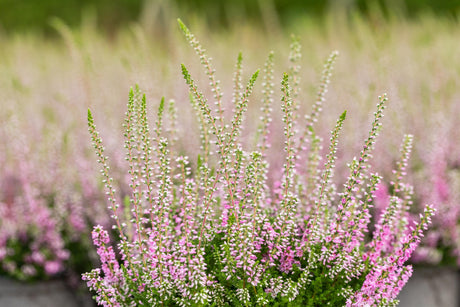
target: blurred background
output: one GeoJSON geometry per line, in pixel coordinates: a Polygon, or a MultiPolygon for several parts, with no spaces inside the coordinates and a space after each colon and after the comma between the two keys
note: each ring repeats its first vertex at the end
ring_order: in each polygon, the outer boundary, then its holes
{"type": "Polygon", "coordinates": [[[70,0],[61,1],[57,0],[0,0],[0,25],[3,32],[10,33],[25,31],[39,32],[50,35],[54,32],[50,26],[50,17],[57,17],[67,24],[74,27],[81,24],[83,16],[88,15],[96,17],[98,27],[108,34],[112,34],[125,25],[140,20],[145,23],[158,26],[169,20],[169,16],[180,17],[186,22],[190,22],[194,19],[198,19],[208,26],[213,27],[225,28],[242,22],[270,30],[277,26],[288,27],[297,22],[299,18],[307,16],[321,19],[332,10],[339,10],[351,13],[359,12],[371,20],[375,14],[388,14],[402,16],[406,18],[416,18],[424,14],[435,14],[457,20],[460,8],[460,1],[456,0],[327,0],[322,1],[314,0],[234,0],[230,1],[220,0],[70,0]]]}
{"type": "MultiPolygon", "coordinates": [[[[292,65],[300,65],[300,114],[309,114],[316,97],[324,61],[334,49],[340,53],[317,127],[318,135],[325,140],[323,148],[327,151],[330,130],[343,110],[348,111],[339,147],[336,181],[339,187],[348,174],[347,164],[362,148],[378,96],[386,91],[390,101],[373,159],[374,170],[385,177],[382,192],[388,185],[399,156],[398,149],[405,132],[416,136],[406,181],[414,185],[414,202],[410,210],[415,215],[427,204],[434,204],[438,210],[433,224],[412,262],[460,267],[460,132],[457,125],[460,114],[460,26],[460,0],[122,0],[0,0],[0,187],[0,274],[23,280],[48,276],[42,262],[34,265],[39,275],[24,275],[22,266],[30,254],[29,243],[34,240],[44,244],[57,241],[42,238],[45,229],[49,230],[49,238],[62,238],[59,246],[47,247],[52,261],[60,261],[59,273],[71,271],[73,282],[78,284],[80,273],[90,270],[95,260],[90,232],[95,224],[111,224],[94,152],[87,130],[87,111],[90,107],[105,143],[120,196],[128,194],[122,127],[129,87],[139,83],[154,111],[162,96],[176,101],[178,118],[176,150],[195,161],[200,146],[198,125],[189,101],[189,93],[180,71],[180,64],[185,63],[207,98],[213,95],[198,58],[181,33],[176,20],[180,17],[200,41],[211,57],[224,93],[224,103],[231,103],[233,73],[238,52],[243,54],[244,80],[258,68],[262,68],[270,50],[275,50],[275,65],[272,148],[269,158],[272,170],[280,169],[283,159],[283,129],[278,97],[282,72],[291,70],[292,65]],[[303,56],[294,64],[290,59],[291,33],[299,37],[303,56]],[[3,251],[26,246],[5,258],[3,251]],[[37,206],[42,208],[42,215],[37,215],[37,206]]],[[[247,116],[243,144],[250,150],[260,114],[263,81],[258,79],[247,116]]],[[[279,178],[279,174],[271,173],[272,178],[279,178]]]]}

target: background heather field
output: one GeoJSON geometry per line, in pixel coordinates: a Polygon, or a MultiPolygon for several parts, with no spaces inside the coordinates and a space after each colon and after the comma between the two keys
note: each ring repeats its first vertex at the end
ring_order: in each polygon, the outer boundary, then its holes
{"type": "MultiPolygon", "coordinates": [[[[38,233],[46,233],[45,246],[47,240],[55,242],[48,247],[57,256],[47,262],[49,274],[71,264],[73,271],[84,272],[93,259],[89,233],[94,224],[105,224],[109,222],[103,190],[86,126],[87,108],[91,107],[106,146],[120,194],[128,193],[122,135],[122,124],[129,88],[137,83],[146,93],[151,116],[155,113],[162,96],[174,100],[178,111],[177,150],[194,157],[199,147],[199,129],[189,102],[188,89],[181,75],[180,64],[185,62],[208,97],[213,96],[199,62],[179,32],[176,22],[179,13],[213,58],[213,62],[230,110],[234,63],[240,50],[243,54],[245,82],[256,68],[262,68],[269,51],[275,51],[275,82],[289,67],[290,34],[297,36],[302,43],[300,109],[309,114],[315,97],[324,61],[333,50],[339,50],[339,54],[318,126],[322,137],[328,141],[329,131],[344,109],[348,111],[339,146],[336,178],[347,178],[347,162],[360,151],[370,123],[369,119],[380,93],[387,92],[389,101],[373,160],[374,169],[388,179],[398,159],[398,150],[404,134],[414,134],[414,147],[408,170],[408,182],[414,184],[414,202],[411,210],[415,215],[427,203],[434,204],[438,211],[431,228],[413,260],[436,264],[458,265],[460,241],[460,133],[457,127],[460,113],[460,63],[458,39],[460,32],[455,1],[434,11],[429,2],[420,9],[410,1],[396,11],[389,10],[388,1],[381,5],[364,5],[359,1],[347,8],[314,7],[299,9],[300,14],[292,15],[295,8],[302,8],[299,0],[288,8],[282,1],[271,1],[271,5],[227,6],[214,5],[206,14],[200,1],[191,2],[191,14],[186,14],[187,8],[178,1],[171,5],[161,1],[146,2],[128,9],[120,1],[111,19],[102,13],[99,6],[78,7],[76,16],[68,17],[68,12],[56,13],[42,5],[46,21],[35,15],[36,27],[28,27],[11,20],[1,8],[9,1],[0,1],[3,29],[0,34],[0,190],[0,253],[5,260],[11,236],[18,240],[26,233],[35,239],[38,233]],[[67,254],[69,250],[74,254],[81,253],[81,260],[75,260],[67,254]],[[37,226],[31,231],[23,227],[30,224],[37,226]],[[215,19],[224,12],[226,18],[215,19]],[[17,216],[26,216],[20,222],[17,216]]],[[[261,106],[262,84],[257,82],[243,129],[247,148],[252,148],[258,121],[254,120],[261,106]]],[[[272,128],[271,169],[281,169],[283,137],[280,109],[275,103],[272,128]]],[[[381,187],[378,202],[386,203],[386,182],[381,187]]],[[[4,274],[12,268],[2,262],[4,274]]],[[[276,98],[281,84],[275,83],[276,98]]],[[[12,5],[10,13],[19,8],[12,5]]],[[[272,179],[280,175],[272,172],[272,179]]]]}

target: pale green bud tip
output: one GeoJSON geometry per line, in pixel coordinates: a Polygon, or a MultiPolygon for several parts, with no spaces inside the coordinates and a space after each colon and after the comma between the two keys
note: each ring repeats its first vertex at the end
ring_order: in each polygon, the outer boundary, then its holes
{"type": "Polygon", "coordinates": [[[344,121],[346,117],[347,111],[346,109],[341,115],[340,117],[340,121],[344,121]]]}
{"type": "Polygon", "coordinates": [[[88,108],[87,119],[88,117],[88,123],[93,123],[93,118],[90,108],[88,108]]]}
{"type": "Polygon", "coordinates": [[[251,83],[254,83],[256,80],[259,74],[260,70],[259,68],[253,75],[251,78],[251,83]]]}
{"type": "Polygon", "coordinates": [[[296,44],[300,43],[300,37],[293,34],[291,34],[291,41],[292,43],[296,43],[296,44]]]}
{"type": "Polygon", "coordinates": [[[282,83],[283,86],[288,86],[288,83],[289,77],[288,73],[284,72],[283,74],[282,83]]]}
{"type": "Polygon", "coordinates": [[[191,82],[191,77],[185,65],[183,64],[181,64],[182,72],[183,75],[185,80],[186,80],[187,84],[191,83],[192,81],[191,82]]]}
{"type": "Polygon", "coordinates": [[[129,96],[128,94],[129,99],[133,99],[134,95],[134,92],[133,87],[130,87],[129,96]]]}
{"type": "Polygon", "coordinates": [[[162,114],[164,110],[165,101],[165,97],[163,96],[161,99],[158,111],[159,114],[162,114]]]}
{"type": "Polygon", "coordinates": [[[181,68],[182,72],[184,75],[188,75],[188,72],[186,66],[183,64],[181,64],[181,68]]]}
{"type": "Polygon", "coordinates": [[[185,34],[189,34],[190,32],[189,30],[181,20],[179,17],[177,20],[180,27],[185,34]]]}

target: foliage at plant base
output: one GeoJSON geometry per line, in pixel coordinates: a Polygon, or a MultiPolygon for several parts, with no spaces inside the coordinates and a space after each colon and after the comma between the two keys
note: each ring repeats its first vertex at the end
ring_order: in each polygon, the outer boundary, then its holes
{"type": "Polygon", "coordinates": [[[273,186],[268,185],[266,153],[269,146],[273,86],[273,53],[269,54],[264,70],[264,98],[256,150],[243,149],[240,141],[243,119],[259,70],[254,73],[244,87],[242,81],[242,55],[238,55],[234,77],[233,111],[230,119],[224,109],[223,96],[209,58],[200,43],[179,20],[186,38],[198,54],[208,76],[214,94],[211,104],[197,86],[186,67],[182,64],[182,73],[191,93],[190,99],[201,127],[201,152],[192,168],[189,158],[174,150],[163,130],[165,105],[162,98],[152,134],[147,118],[147,102],[138,87],[130,91],[125,122],[125,145],[132,192],[128,200],[122,203],[117,197],[101,138],[95,127],[92,115],[88,110],[89,130],[100,162],[119,242],[117,252],[111,245],[108,232],[101,225],[94,228],[93,237],[102,265],[83,276],[90,289],[96,292],[97,303],[107,306],[131,306],[138,305],[161,306],[351,306],[376,305],[385,306],[397,304],[395,298],[412,273],[412,267],[405,264],[417,246],[435,210],[428,205],[418,222],[410,222],[406,217],[411,188],[401,181],[411,146],[412,136],[405,137],[389,203],[382,211],[371,236],[368,227],[371,216],[369,212],[381,176],[371,172],[369,162],[387,99],[385,95],[380,97],[371,127],[360,153],[349,164],[349,175],[342,189],[338,189],[332,182],[340,132],[347,113],[341,115],[331,133],[329,151],[322,164],[320,154],[321,142],[314,130],[325,96],[336,52],[326,62],[317,99],[309,116],[299,117],[296,98],[299,84],[296,62],[300,57],[300,45],[294,40],[291,51],[292,70],[284,74],[281,83],[281,105],[285,134],[284,161],[279,181],[273,186]]]}

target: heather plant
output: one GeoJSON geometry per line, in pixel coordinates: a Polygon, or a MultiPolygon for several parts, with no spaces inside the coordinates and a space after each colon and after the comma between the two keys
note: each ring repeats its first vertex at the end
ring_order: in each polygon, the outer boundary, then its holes
{"type": "Polygon", "coordinates": [[[23,281],[38,281],[53,278],[64,278],[73,286],[78,286],[80,282],[79,275],[90,268],[96,261],[94,248],[91,243],[90,231],[95,223],[106,224],[104,218],[98,218],[98,207],[102,209],[106,202],[98,195],[98,191],[86,182],[82,173],[80,179],[74,171],[79,168],[83,170],[84,162],[74,156],[75,168],[61,167],[61,163],[68,158],[59,149],[71,144],[62,144],[65,140],[59,132],[33,136],[39,138],[41,142],[31,142],[30,137],[24,133],[24,123],[19,121],[16,113],[12,111],[2,119],[0,133],[2,141],[2,150],[1,159],[2,171],[0,179],[0,275],[23,281]],[[93,202],[93,210],[85,209],[84,202],[93,202]],[[49,155],[42,155],[45,150],[49,155]]]}
{"type": "Polygon", "coordinates": [[[263,104],[256,148],[252,151],[242,147],[241,134],[244,117],[259,71],[254,72],[244,87],[242,80],[243,69],[241,53],[237,58],[232,99],[233,112],[230,117],[226,115],[222,91],[209,57],[194,35],[179,21],[186,38],[198,55],[208,77],[213,94],[211,103],[199,88],[186,66],[182,64],[182,73],[191,95],[190,99],[200,126],[201,153],[192,160],[173,149],[163,128],[165,108],[164,98],[160,102],[153,131],[148,122],[146,98],[137,86],[130,90],[124,128],[126,155],[129,171],[131,193],[123,200],[118,197],[101,137],[95,126],[92,114],[88,109],[88,125],[110,204],[116,237],[111,240],[107,229],[96,225],[92,235],[102,266],[82,275],[99,304],[106,306],[320,306],[324,305],[381,306],[395,305],[397,295],[412,273],[412,267],[405,264],[417,246],[435,210],[428,205],[417,222],[404,218],[409,206],[412,189],[402,181],[410,151],[411,135],[404,138],[401,153],[402,159],[397,168],[392,183],[393,193],[388,204],[380,209],[380,216],[369,234],[370,212],[381,177],[370,169],[370,160],[387,101],[386,95],[380,96],[371,128],[360,153],[349,164],[349,175],[340,191],[333,182],[340,132],[346,119],[346,111],[340,115],[330,137],[329,153],[322,159],[321,154],[321,140],[314,129],[321,111],[336,55],[335,51],[326,62],[316,101],[311,114],[302,119],[298,113],[300,43],[294,39],[291,51],[291,71],[283,75],[281,82],[281,108],[284,127],[284,155],[279,180],[270,184],[268,176],[267,150],[271,144],[270,135],[273,101],[273,53],[269,54],[263,72],[263,104]]]}
{"type": "Polygon", "coordinates": [[[24,143],[24,137],[18,133],[14,118],[9,123],[5,123],[2,135],[6,136],[10,133],[16,134],[16,142],[10,144],[18,157],[16,166],[19,170],[20,176],[16,176],[12,171],[5,168],[5,173],[0,186],[3,197],[0,203],[0,273],[8,275],[20,280],[42,279],[48,276],[52,276],[63,272],[65,262],[69,257],[69,252],[65,248],[65,243],[57,229],[58,222],[47,204],[47,200],[40,195],[35,182],[36,176],[33,172],[33,161],[27,159],[30,148],[24,143]]]}
{"type": "MultiPolygon", "coordinates": [[[[459,203],[459,195],[456,189],[459,185],[459,174],[456,164],[456,155],[448,152],[450,149],[453,152],[452,144],[446,143],[444,137],[440,137],[433,142],[433,148],[428,148],[420,157],[426,167],[418,170],[411,170],[408,166],[403,172],[412,172],[418,177],[422,177],[429,178],[424,186],[419,183],[414,187],[417,192],[418,202],[425,201],[435,203],[437,212],[430,230],[424,238],[411,259],[412,262],[419,264],[457,266],[460,264],[460,245],[458,224],[460,213],[458,205],[459,203]]],[[[391,184],[386,186],[382,184],[379,188],[379,202],[384,205],[389,201],[389,195],[393,189],[391,184]]],[[[441,134],[447,136],[445,129],[450,126],[446,124],[444,128],[438,128],[441,134]]],[[[417,208],[412,208],[412,212],[406,218],[413,219],[417,208]]]]}

